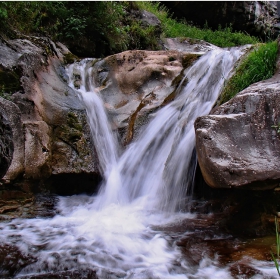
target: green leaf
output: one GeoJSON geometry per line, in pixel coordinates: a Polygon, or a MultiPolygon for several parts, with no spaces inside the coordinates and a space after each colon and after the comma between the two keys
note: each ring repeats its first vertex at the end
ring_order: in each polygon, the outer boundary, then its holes
{"type": "Polygon", "coordinates": [[[279,276],[280,276],[280,272],[279,265],[275,257],[271,251],[272,258],[275,264],[275,266],[277,270],[279,276]]]}

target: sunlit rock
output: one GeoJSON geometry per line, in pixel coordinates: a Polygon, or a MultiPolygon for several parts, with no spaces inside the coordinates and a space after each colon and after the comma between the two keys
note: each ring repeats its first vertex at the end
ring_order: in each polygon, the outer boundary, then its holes
{"type": "Polygon", "coordinates": [[[97,86],[108,110],[108,112],[112,120],[112,126],[119,129],[122,135],[123,144],[129,143],[142,125],[147,123],[148,119],[150,113],[174,99],[176,90],[184,76],[183,73],[199,56],[198,54],[178,52],[174,49],[169,51],[128,51],[113,55],[97,62],[94,66],[97,70],[94,78],[97,86]]]}

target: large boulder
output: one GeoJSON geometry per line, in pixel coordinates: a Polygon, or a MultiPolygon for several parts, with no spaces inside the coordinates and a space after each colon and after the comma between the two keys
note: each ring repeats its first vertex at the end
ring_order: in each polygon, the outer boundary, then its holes
{"type": "Polygon", "coordinates": [[[244,31],[251,35],[258,36],[265,38],[277,37],[279,33],[279,28],[277,25],[279,22],[279,17],[277,11],[277,1],[165,1],[161,3],[168,7],[170,11],[175,17],[183,19],[203,27],[207,24],[209,28],[218,29],[220,25],[222,28],[232,26],[233,29],[239,31],[244,31]]]}
{"type": "Polygon", "coordinates": [[[0,98],[0,111],[1,119],[7,133],[6,139],[11,139],[13,149],[12,160],[2,180],[2,184],[7,185],[20,180],[25,181],[38,181],[48,179],[61,174],[85,174],[86,178],[90,174],[98,180],[99,174],[96,156],[91,144],[89,128],[87,124],[85,109],[76,92],[68,86],[64,66],[73,56],[64,46],[59,43],[55,44],[47,38],[21,36],[21,38],[10,40],[0,39],[0,79],[0,84],[3,89],[5,99],[0,98]],[[7,72],[11,78],[7,80],[7,72]],[[12,133],[8,134],[9,128],[12,133]]]}
{"type": "Polygon", "coordinates": [[[271,79],[253,84],[241,92],[235,97],[228,102],[213,110],[210,115],[197,118],[195,123],[196,137],[196,146],[199,165],[206,183],[213,188],[227,188],[266,189],[272,189],[279,185],[280,179],[280,135],[276,128],[280,126],[280,101],[279,66],[277,72],[271,79]]]}
{"type": "Polygon", "coordinates": [[[104,101],[109,116],[112,123],[112,127],[118,129],[123,145],[128,144],[137,134],[142,126],[147,123],[150,115],[157,109],[174,99],[176,90],[184,76],[184,70],[192,64],[201,54],[189,52],[178,52],[177,50],[155,51],[143,51],[137,50],[135,51],[128,51],[113,55],[97,62],[94,66],[96,70],[94,78],[98,89],[104,101]]]}

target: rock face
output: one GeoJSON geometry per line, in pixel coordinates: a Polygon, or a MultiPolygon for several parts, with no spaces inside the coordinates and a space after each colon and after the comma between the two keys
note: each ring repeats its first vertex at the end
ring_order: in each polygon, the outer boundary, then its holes
{"type": "MultiPolygon", "coordinates": [[[[93,79],[98,90],[105,104],[113,129],[117,129],[121,138],[121,142],[125,145],[129,143],[138,133],[141,127],[148,122],[150,114],[173,99],[177,88],[184,76],[183,72],[188,67],[198,58],[200,54],[194,53],[190,52],[179,52],[175,50],[163,51],[128,51],[113,55],[98,61],[94,64],[93,79]]],[[[78,79],[75,84],[79,87],[78,79]]]]}
{"type": "Polygon", "coordinates": [[[13,153],[11,162],[1,181],[4,185],[20,181],[33,181],[45,179],[64,173],[75,174],[90,174],[98,178],[98,169],[96,156],[92,151],[90,140],[90,134],[83,105],[80,101],[76,92],[67,86],[65,72],[63,65],[65,61],[71,54],[61,43],[56,45],[47,38],[26,37],[12,40],[0,39],[0,64],[2,71],[0,75],[4,73],[17,78],[20,85],[15,91],[11,85],[10,80],[5,77],[0,81],[5,91],[3,95],[6,99],[0,98],[0,112],[3,130],[7,131],[4,142],[12,140],[13,153]]]}
{"type": "Polygon", "coordinates": [[[264,38],[271,37],[276,37],[279,33],[279,27],[276,26],[279,21],[277,11],[277,1],[164,1],[163,4],[168,7],[170,11],[175,17],[184,19],[202,27],[206,24],[210,27],[216,29],[220,26],[224,28],[224,27],[232,25],[233,30],[245,31],[251,35],[260,36],[264,38]]]}
{"type": "MultiPolygon", "coordinates": [[[[1,152],[1,160],[6,163],[1,165],[1,183],[2,189],[12,188],[16,186],[24,192],[30,191],[31,185],[35,183],[50,188],[58,193],[67,194],[72,192],[94,191],[93,186],[97,186],[100,180],[100,176],[97,155],[92,143],[85,108],[79,97],[79,93],[68,86],[68,77],[64,66],[76,59],[66,47],[59,43],[55,43],[46,38],[22,37],[12,40],[0,39],[0,85],[4,90],[0,99],[0,124],[3,132],[0,145],[7,153],[1,152]]],[[[184,70],[190,66],[202,53],[191,52],[191,47],[187,47],[188,52],[179,52],[175,50],[159,51],[129,51],[110,56],[104,59],[95,59],[93,79],[105,104],[113,128],[119,131],[124,146],[136,136],[142,125],[146,123],[150,115],[155,110],[172,100],[183,76],[184,70]]],[[[213,48],[205,46],[204,52],[213,48]]],[[[79,82],[77,79],[76,84],[78,89],[79,82]]]]}
{"type": "Polygon", "coordinates": [[[254,84],[241,92],[233,99],[212,111],[210,115],[198,118],[195,123],[196,135],[196,143],[198,160],[204,179],[209,186],[216,188],[229,188],[264,189],[273,189],[280,183],[280,136],[274,126],[278,126],[280,119],[280,110],[279,105],[280,100],[279,67],[275,75],[271,79],[254,84]]]}
{"type": "Polygon", "coordinates": [[[6,166],[5,171],[1,176],[2,177],[6,174],[9,178],[13,179],[22,174],[24,169],[24,140],[23,125],[20,118],[21,113],[18,107],[12,102],[7,100],[0,97],[0,113],[2,121],[4,126],[2,128],[3,133],[1,133],[1,142],[7,146],[2,150],[5,153],[1,153],[1,156],[8,157],[4,162],[4,166],[6,166]]]}
{"type": "MultiPolygon", "coordinates": [[[[14,149],[13,140],[13,135],[11,125],[10,127],[9,122],[5,113],[1,112],[0,117],[0,177],[4,176],[9,167],[11,163],[14,149]]],[[[5,102],[6,101],[1,98],[0,97],[0,102],[4,101],[5,102]]],[[[1,105],[0,109],[2,112],[2,107],[1,105]]]]}

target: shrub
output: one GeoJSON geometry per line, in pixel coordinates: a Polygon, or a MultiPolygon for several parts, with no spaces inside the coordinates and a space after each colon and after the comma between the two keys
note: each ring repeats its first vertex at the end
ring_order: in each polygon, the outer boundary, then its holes
{"type": "Polygon", "coordinates": [[[254,37],[249,36],[240,32],[232,32],[230,27],[213,31],[207,27],[200,29],[185,22],[172,19],[168,12],[167,8],[160,4],[160,2],[140,1],[133,2],[125,1],[29,1],[3,2],[0,2],[0,20],[4,23],[0,25],[0,29],[4,32],[14,29],[18,30],[24,34],[31,35],[43,35],[50,36],[54,41],[58,40],[67,45],[74,54],[81,56],[95,56],[99,57],[108,55],[130,49],[145,49],[156,50],[160,48],[159,37],[186,37],[204,40],[221,47],[225,47],[248,44],[255,44],[258,40],[254,37]],[[156,15],[161,22],[161,30],[153,26],[144,26],[136,13],[142,10],[146,10],[156,15]]]}

